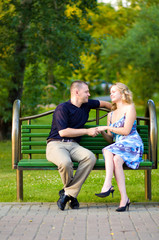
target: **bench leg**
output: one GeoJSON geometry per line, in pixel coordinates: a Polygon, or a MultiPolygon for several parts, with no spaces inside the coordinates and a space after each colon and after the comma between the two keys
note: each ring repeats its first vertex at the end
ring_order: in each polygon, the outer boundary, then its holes
{"type": "Polygon", "coordinates": [[[145,170],[145,199],[147,200],[151,200],[151,170],[145,170]]]}
{"type": "Polygon", "coordinates": [[[23,170],[18,170],[17,168],[17,200],[23,200],[23,170]]]}

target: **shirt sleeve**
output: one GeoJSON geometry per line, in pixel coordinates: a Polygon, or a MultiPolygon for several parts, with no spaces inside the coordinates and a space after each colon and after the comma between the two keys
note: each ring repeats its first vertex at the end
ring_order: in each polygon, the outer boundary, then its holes
{"type": "Polygon", "coordinates": [[[67,111],[67,110],[64,105],[60,105],[57,109],[54,118],[55,116],[55,120],[56,126],[58,131],[65,129],[68,127],[68,115],[69,115],[67,111]]]}
{"type": "Polygon", "coordinates": [[[99,108],[100,104],[100,101],[98,100],[89,99],[88,102],[89,107],[90,109],[94,109],[99,108]]]}

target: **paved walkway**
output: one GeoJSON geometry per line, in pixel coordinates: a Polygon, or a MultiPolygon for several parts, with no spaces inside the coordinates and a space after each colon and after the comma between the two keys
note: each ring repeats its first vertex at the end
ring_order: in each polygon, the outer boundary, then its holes
{"type": "Polygon", "coordinates": [[[159,240],[159,204],[130,204],[130,211],[121,213],[116,212],[117,205],[95,204],[81,204],[80,209],[76,210],[69,209],[66,207],[65,211],[58,210],[56,203],[0,203],[0,239],[3,240],[126,240],[124,239],[133,240],[159,240]]]}

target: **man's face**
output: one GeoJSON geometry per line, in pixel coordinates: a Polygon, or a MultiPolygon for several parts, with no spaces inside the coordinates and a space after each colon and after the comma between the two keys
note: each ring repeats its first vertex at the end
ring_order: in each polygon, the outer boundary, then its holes
{"type": "Polygon", "coordinates": [[[88,86],[83,84],[82,86],[78,91],[78,97],[81,102],[81,103],[85,103],[88,102],[88,99],[90,95],[88,86]]]}

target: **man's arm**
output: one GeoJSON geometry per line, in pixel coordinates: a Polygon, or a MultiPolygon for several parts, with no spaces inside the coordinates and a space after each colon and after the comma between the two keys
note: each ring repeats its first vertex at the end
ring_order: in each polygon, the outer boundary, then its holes
{"type": "MultiPolygon", "coordinates": [[[[83,129],[85,128],[80,129],[68,128],[63,129],[59,131],[59,135],[62,137],[71,137],[69,138],[77,137],[85,135],[88,135],[93,137],[97,136],[100,132],[99,132],[97,127],[93,127],[95,128],[83,129]]],[[[99,101],[100,104],[99,107],[104,107],[110,109],[111,109],[111,103],[104,101],[99,101]]]]}
{"type": "Polygon", "coordinates": [[[70,137],[72,138],[81,136],[86,135],[88,135],[94,137],[98,135],[99,133],[98,128],[96,127],[92,128],[86,129],[85,128],[79,129],[67,128],[59,131],[59,135],[62,137],[70,137]]]}
{"type": "Polygon", "coordinates": [[[100,106],[98,107],[104,108],[102,107],[106,108],[111,109],[112,105],[110,102],[104,101],[98,101],[100,102],[100,106]]]}

